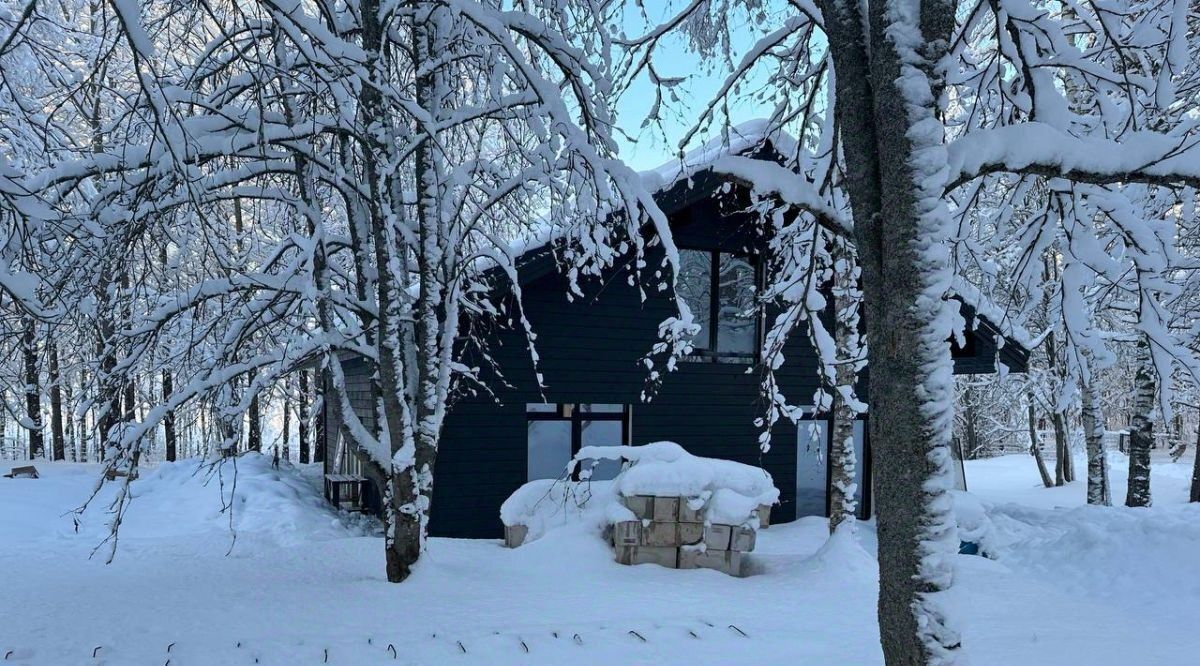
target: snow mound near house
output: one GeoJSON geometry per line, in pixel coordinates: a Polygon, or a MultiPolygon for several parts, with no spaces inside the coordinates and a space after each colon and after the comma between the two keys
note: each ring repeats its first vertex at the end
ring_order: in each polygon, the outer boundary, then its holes
{"type": "Polygon", "coordinates": [[[567,475],[579,470],[582,481],[547,479],[531,481],[512,494],[501,507],[501,520],[506,526],[523,525],[529,528],[526,542],[539,538],[551,530],[566,525],[580,525],[599,533],[609,524],[637,519],[621,502],[621,497],[648,496],[688,498],[692,509],[704,509],[706,522],[755,526],[749,519],[761,505],[770,505],[778,502],[779,494],[769,473],[759,468],[731,461],[694,456],[677,443],[664,441],[636,446],[583,446],[568,467],[567,475]],[[623,471],[612,481],[589,481],[590,468],[584,461],[598,462],[602,460],[624,461],[623,471]]]}
{"type": "MultiPolygon", "coordinates": [[[[262,536],[284,544],[361,535],[369,528],[361,518],[337,512],[326,502],[314,481],[305,477],[300,468],[286,464],[274,469],[270,455],[247,453],[240,456],[216,460],[190,459],[143,469],[140,478],[131,483],[132,501],[123,519],[120,538],[152,538],[221,532],[228,536],[231,529],[240,536],[262,536]]],[[[84,516],[83,531],[100,535],[107,530],[108,502],[104,501],[113,489],[107,488],[84,516]]]]}
{"type": "Polygon", "coordinates": [[[964,491],[956,490],[949,490],[957,523],[959,541],[975,544],[979,549],[979,553],[986,556],[995,552],[995,528],[988,514],[988,510],[985,504],[974,495],[964,491]]]}
{"type": "Polygon", "coordinates": [[[864,548],[853,530],[840,527],[824,541],[813,555],[800,563],[801,570],[835,585],[855,585],[865,581],[878,581],[878,563],[874,556],[864,548]]]}
{"type": "Polygon", "coordinates": [[[553,529],[568,525],[580,525],[599,532],[608,521],[608,512],[617,501],[613,481],[574,481],[559,479],[539,479],[527,483],[520,487],[502,504],[500,512],[501,521],[506,525],[525,525],[528,529],[526,541],[538,539],[553,529]]]}

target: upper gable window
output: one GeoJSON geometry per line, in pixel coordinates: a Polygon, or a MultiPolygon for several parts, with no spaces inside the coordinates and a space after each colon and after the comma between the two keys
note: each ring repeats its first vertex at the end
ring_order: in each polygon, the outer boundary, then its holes
{"type": "Polygon", "coordinates": [[[676,291],[688,304],[701,329],[692,341],[693,350],[690,360],[718,362],[751,363],[756,360],[760,339],[760,315],[756,300],[757,268],[752,258],[727,252],[704,250],[680,250],[681,268],[676,291]]]}

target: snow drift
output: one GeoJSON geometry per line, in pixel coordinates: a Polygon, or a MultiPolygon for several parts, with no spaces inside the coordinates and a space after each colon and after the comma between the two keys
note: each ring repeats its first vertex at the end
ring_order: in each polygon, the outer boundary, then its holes
{"type": "MultiPolygon", "coordinates": [[[[122,521],[121,539],[223,532],[265,537],[284,544],[361,535],[368,529],[367,521],[361,517],[337,512],[325,501],[314,479],[307,478],[301,468],[286,464],[280,468],[273,467],[270,455],[247,453],[240,456],[216,460],[191,459],[142,469],[141,477],[130,484],[133,502],[122,521]]],[[[83,517],[80,531],[98,537],[108,530],[107,496],[113,488],[106,488],[83,517]]]]}

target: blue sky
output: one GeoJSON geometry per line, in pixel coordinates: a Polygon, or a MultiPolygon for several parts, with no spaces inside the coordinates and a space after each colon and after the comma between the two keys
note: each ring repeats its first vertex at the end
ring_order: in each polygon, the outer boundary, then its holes
{"type": "MultiPolygon", "coordinates": [[[[667,137],[665,142],[659,130],[653,127],[640,128],[654,98],[653,88],[644,75],[626,92],[616,109],[620,126],[638,141],[634,143],[622,137],[618,137],[623,159],[636,170],[645,170],[659,166],[676,155],[679,141],[697,120],[700,112],[716,93],[724,81],[726,73],[722,65],[708,66],[697,54],[690,52],[682,38],[664,40],[654,60],[660,76],[686,76],[688,80],[674,89],[680,102],[663,101],[670,106],[671,112],[661,114],[666,118],[663,129],[667,137]]],[[[730,110],[734,124],[769,114],[771,108],[743,100],[730,110]]],[[[677,2],[647,2],[647,12],[655,19],[653,6],[658,8],[660,19],[674,15],[677,2]]],[[[749,46],[755,38],[751,27],[735,33],[735,50],[749,46]]],[[[640,21],[630,20],[626,26],[631,36],[643,33],[640,21]]],[[[700,137],[701,141],[709,139],[710,135],[700,137]]]]}

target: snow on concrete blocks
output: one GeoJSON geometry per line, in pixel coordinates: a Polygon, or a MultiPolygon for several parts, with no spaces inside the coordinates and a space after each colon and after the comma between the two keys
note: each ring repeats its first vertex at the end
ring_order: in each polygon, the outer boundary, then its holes
{"type": "MultiPolygon", "coordinates": [[[[571,464],[571,471],[584,459],[621,461],[626,467],[612,483],[621,497],[649,496],[656,498],[687,498],[693,501],[690,508],[696,511],[701,503],[709,514],[715,509],[727,509],[748,515],[761,505],[772,505],[778,501],[779,493],[770,474],[761,468],[732,461],[694,456],[673,442],[657,442],[638,446],[583,446],[571,464]],[[720,496],[714,506],[713,497],[720,496]]],[[[664,515],[669,512],[669,506],[656,513],[664,515]]]]}
{"type": "Polygon", "coordinates": [[[550,530],[571,524],[582,525],[612,544],[616,562],[629,565],[650,563],[673,568],[709,568],[740,577],[746,553],[755,549],[756,529],[769,523],[770,509],[780,495],[766,471],[736,462],[693,456],[673,442],[660,442],[641,446],[583,447],[567,469],[567,476],[582,459],[621,461],[624,470],[611,482],[570,481],[565,478],[529,482],[507,499],[500,511],[506,530],[506,546],[515,547],[539,538],[550,530]]]}

